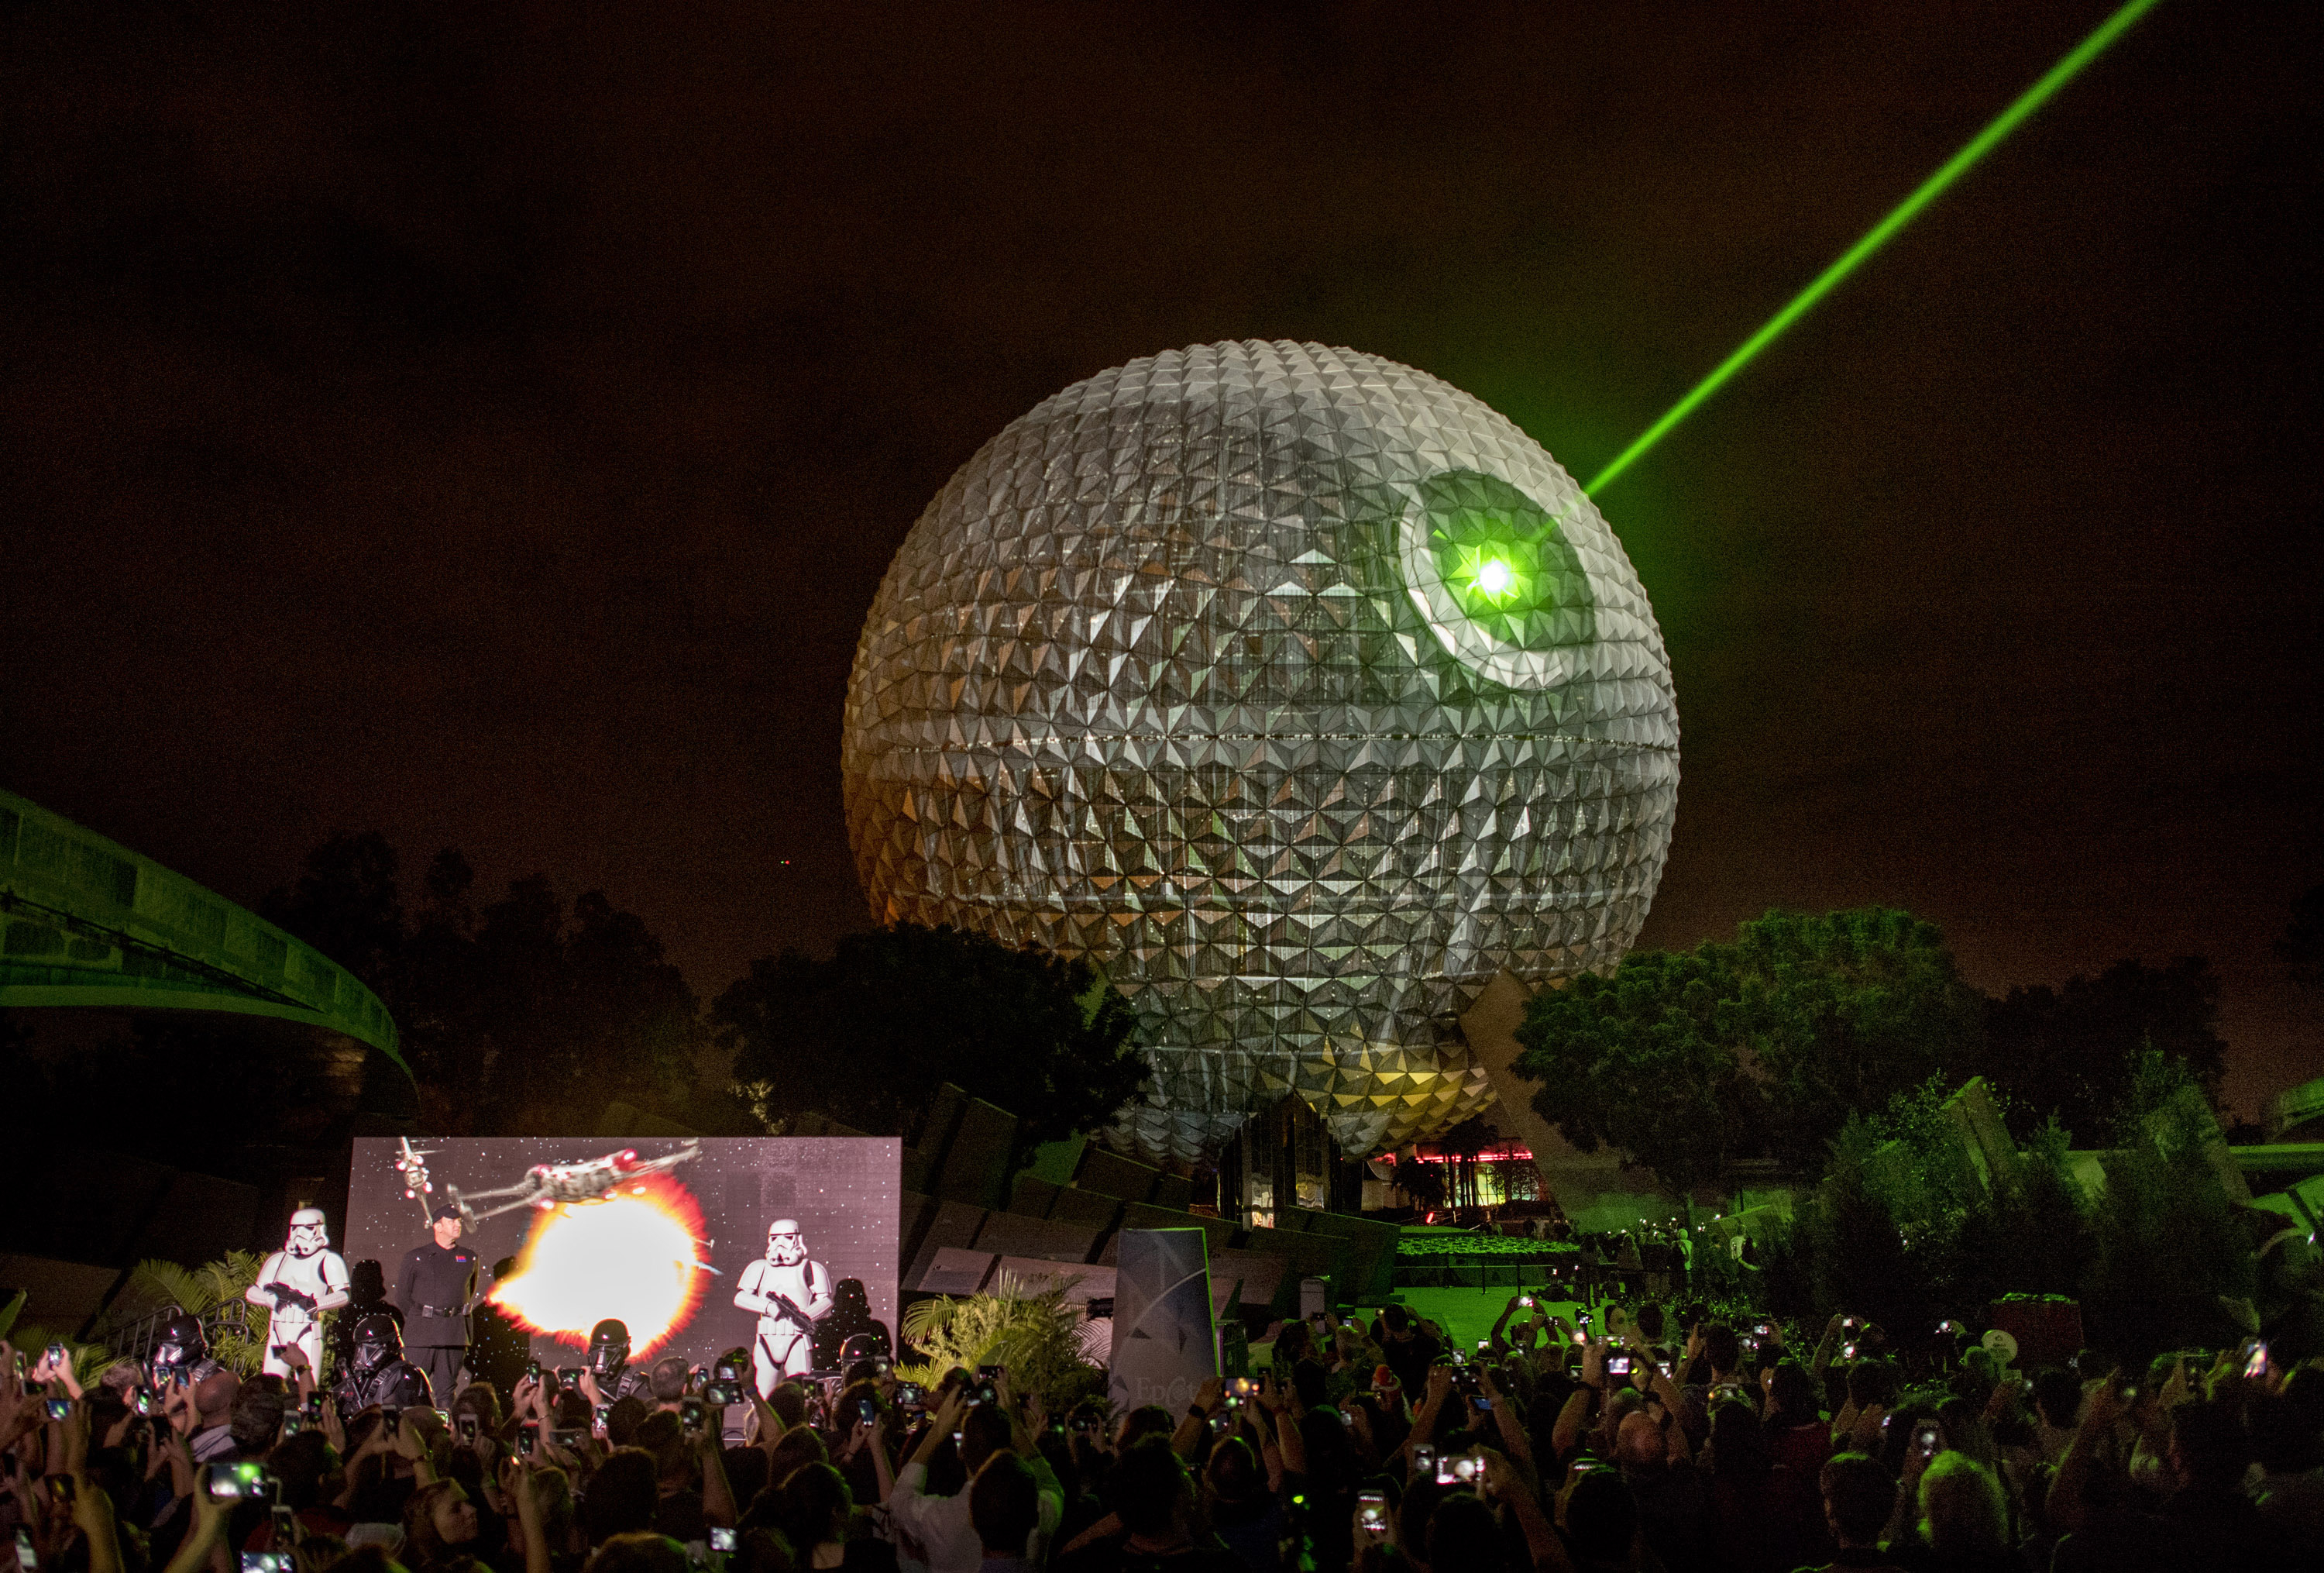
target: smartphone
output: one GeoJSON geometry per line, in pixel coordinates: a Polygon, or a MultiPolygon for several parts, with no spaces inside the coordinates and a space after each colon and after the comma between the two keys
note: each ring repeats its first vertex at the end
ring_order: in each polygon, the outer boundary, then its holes
{"type": "Polygon", "coordinates": [[[559,1367],[557,1374],[558,1388],[562,1391],[578,1391],[583,1373],[581,1367],[559,1367]]]}
{"type": "Polygon", "coordinates": [[[715,1553],[732,1554],[737,1548],[737,1531],[732,1528],[713,1526],[708,1528],[707,1532],[709,1549],[715,1553]]]}
{"type": "Polygon", "coordinates": [[[926,1401],[926,1393],[922,1384],[912,1383],[901,1383],[895,1390],[895,1401],[901,1408],[915,1409],[924,1407],[926,1401]]]}
{"type": "Polygon", "coordinates": [[[1467,1359],[1465,1352],[1457,1347],[1449,1351],[1450,1363],[1456,1370],[1466,1367],[1467,1359]]]}
{"type": "Polygon", "coordinates": [[[132,1391],[129,1406],[134,1413],[142,1417],[150,1417],[163,1412],[163,1403],[161,1396],[152,1386],[141,1385],[132,1391]]]}
{"type": "Polygon", "coordinates": [[[304,1430],[307,1423],[304,1416],[296,1412],[285,1415],[281,1422],[281,1435],[286,1438],[299,1434],[304,1430]]]}
{"type": "Polygon", "coordinates": [[[478,1420],[474,1412],[461,1414],[457,1419],[456,1433],[462,1444],[473,1447],[478,1439],[478,1420]]]}
{"type": "Polygon", "coordinates": [[[73,1401],[69,1399],[51,1397],[45,1402],[46,1418],[52,1421],[61,1421],[70,1417],[73,1401]]]}
{"type": "Polygon", "coordinates": [[[1576,1317],[1577,1324],[1584,1328],[1592,1324],[1592,1312],[1586,1308],[1577,1310],[1576,1317]]]}
{"type": "Polygon", "coordinates": [[[516,1441],[516,1452],[521,1458],[530,1458],[535,1455],[540,1430],[539,1422],[528,1420],[522,1423],[520,1427],[516,1441]]]}
{"type": "Polygon", "coordinates": [[[215,1504],[229,1504],[252,1499],[263,1494],[266,1477],[263,1464],[254,1460],[215,1466],[210,1470],[208,1490],[208,1499],[215,1504]]]}
{"type": "Polygon", "coordinates": [[[551,1439],[554,1445],[569,1451],[576,1449],[587,1433],[573,1430],[560,1430],[551,1432],[551,1439]]]}
{"type": "Polygon", "coordinates": [[[1774,1330],[1771,1323],[1764,1321],[1755,1322],[1753,1329],[1755,1336],[1763,1339],[1768,1337],[1774,1330]]]}
{"type": "Polygon", "coordinates": [[[697,1397],[682,1401],[679,1412],[682,1430],[692,1431],[697,1431],[703,1429],[706,1411],[703,1402],[697,1397]]]}
{"type": "Polygon", "coordinates": [[[1631,1356],[1626,1354],[1609,1355],[1605,1363],[1607,1375],[1628,1375],[1631,1368],[1631,1356]]]}
{"type": "Polygon", "coordinates": [[[1458,1458],[1454,1456],[1439,1457],[1435,1466],[1434,1477],[1437,1485],[1447,1486],[1457,1485],[1459,1477],[1454,1471],[1458,1458]]]}
{"type": "Polygon", "coordinates": [[[537,1382],[541,1379],[542,1368],[538,1359],[528,1362],[525,1371],[525,1379],[537,1382]]]}
{"type": "Polygon", "coordinates": [[[1239,1376],[1231,1379],[1229,1385],[1231,1393],[1240,1399],[1256,1395],[1260,1389],[1258,1381],[1249,1376],[1239,1376]]]}
{"type": "Polygon", "coordinates": [[[1854,1342],[1844,1344],[1841,1349],[1841,1356],[1843,1359],[1853,1360],[1857,1357],[1858,1346],[1854,1342]]]}
{"type": "Polygon", "coordinates": [[[46,1347],[44,1352],[45,1357],[52,1367],[67,1363],[69,1356],[65,1344],[60,1341],[52,1341],[46,1347]]]}
{"type": "Polygon", "coordinates": [[[593,1411],[593,1426],[598,1430],[604,1430],[607,1424],[612,1406],[610,1403],[601,1403],[595,1406],[593,1411]]]}
{"type": "Polygon", "coordinates": [[[1524,1309],[1533,1309],[1536,1305],[1535,1297],[1528,1295],[1519,1297],[1519,1306],[1524,1309]]]}
{"type": "Polygon", "coordinates": [[[240,1573],[294,1573],[295,1561],[292,1556],[284,1553],[244,1551],[239,1554],[240,1573]]]}
{"type": "Polygon", "coordinates": [[[722,1407],[741,1403],[742,1400],[741,1384],[736,1381],[714,1379],[705,1383],[702,1397],[706,1404],[722,1407]]]}
{"type": "Polygon", "coordinates": [[[1209,1427],[1214,1436],[1224,1436],[1231,1430],[1235,1422],[1233,1415],[1223,1410],[1209,1418],[1209,1427]]]}
{"type": "Polygon", "coordinates": [[[311,1420],[318,1421],[322,1419],[325,1396],[322,1391],[318,1390],[309,1394],[305,1402],[305,1408],[308,1418],[311,1420]]]}
{"type": "Polygon", "coordinates": [[[2246,1380],[2262,1380],[2269,1374],[2269,1348],[2264,1340],[2251,1340],[2248,1354],[2243,1365],[2242,1374],[2246,1380]]]}
{"type": "Polygon", "coordinates": [[[996,1382],[1005,1374],[1006,1366],[1000,1365],[982,1365],[977,1367],[977,1374],[980,1379],[988,1382],[996,1382]]]}
{"type": "Polygon", "coordinates": [[[1416,1480],[1433,1472],[1436,1463],[1436,1455],[1433,1447],[1425,1444],[1415,1446],[1412,1451],[1412,1476],[1416,1480]]]}
{"type": "Polygon", "coordinates": [[[29,1533],[20,1527],[15,1533],[15,1554],[20,1573],[37,1573],[39,1563],[29,1533]]]}
{"type": "Polygon", "coordinates": [[[973,1396],[973,1402],[981,1404],[990,1405],[997,1402],[997,1388],[991,1381],[979,1382],[973,1396]]]}
{"type": "Polygon", "coordinates": [[[1492,1401],[1482,1394],[1472,1394],[1471,1401],[1474,1410],[1480,1414],[1492,1412],[1492,1401]]]}
{"type": "Polygon", "coordinates": [[[1367,1534],[1384,1537],[1388,1529],[1385,1494],[1378,1492],[1362,1492],[1358,1498],[1358,1522],[1367,1534]]]}
{"type": "Polygon", "coordinates": [[[1924,1422],[1918,1427],[1914,1433],[1913,1446],[1923,1462],[1933,1458],[1941,1448],[1942,1435],[1941,1427],[1935,1423],[1924,1422]]]}
{"type": "Polygon", "coordinates": [[[1481,1477],[1484,1473],[1483,1460],[1479,1454],[1471,1452],[1456,1456],[1451,1464],[1454,1481],[1461,1484],[1471,1484],[1481,1477]]]}

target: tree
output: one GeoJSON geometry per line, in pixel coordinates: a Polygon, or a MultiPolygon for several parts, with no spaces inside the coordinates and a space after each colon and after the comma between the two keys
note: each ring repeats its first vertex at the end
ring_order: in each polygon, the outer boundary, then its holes
{"type": "Polygon", "coordinates": [[[1775,1156],[1803,1173],[1820,1170],[1829,1143],[1854,1112],[1881,1110],[1898,1094],[1947,1070],[1963,1074],[1974,1067],[1979,1051],[1985,997],[1960,978],[1939,928],[1900,911],[1873,908],[1812,915],[1774,911],[1740,926],[1733,955],[1741,993],[1731,1019],[1765,1087],[1775,1122],[1771,1143],[1775,1156]]]}
{"type": "Polygon", "coordinates": [[[812,1110],[872,1133],[906,1134],[947,1080],[1018,1115],[1020,1142],[1033,1143],[1095,1130],[1109,1122],[1150,1077],[1150,1064],[1129,1041],[1133,1020],[1128,1004],[1085,962],[1011,947],[964,930],[906,923],[843,939],[832,958],[820,959],[795,950],[759,959],[712,1006],[721,1042],[733,1049],[736,1081],[765,1086],[769,1115],[789,1118],[812,1110]]]}
{"type": "Polygon", "coordinates": [[[473,901],[474,871],[456,849],[438,852],[424,875],[422,904],[408,910],[399,891],[400,858],[382,835],[337,836],[310,853],[300,879],[270,895],[261,911],[357,975],[379,995],[402,1030],[404,1053],[420,1088],[422,1124],[445,1134],[553,1133],[586,1128],[606,1104],[618,1099],[696,1125],[730,1127],[737,1115],[729,1099],[695,1085],[708,1035],[698,1001],[645,922],[592,891],[566,905],[542,874],[510,882],[505,898],[478,909],[473,901]]]}
{"type": "Polygon", "coordinates": [[[1879,1110],[1896,1094],[1950,1067],[1969,1068],[1977,1057],[1982,996],[1960,979],[1938,929],[1899,911],[1867,909],[1816,916],[1775,911],[1740,925],[1734,943],[1707,941],[1686,952],[1633,952],[1609,979],[1588,975],[1535,995],[1519,1032],[1518,1073],[1543,1084],[1534,1106],[1583,1152],[1608,1143],[1654,1171],[1674,1193],[1716,1182],[1728,1161],[1775,1156],[1806,1175],[1822,1172],[1830,1143],[1855,1110],[1879,1110]]]}
{"type": "Polygon", "coordinates": [[[1640,951],[1625,958],[1611,979],[1587,974],[1536,994],[1517,1035],[1522,1047],[1514,1069],[1542,1085],[1533,1106],[1583,1152],[1614,1145],[1629,1161],[1649,1166],[1674,1194],[1715,1182],[1727,1160],[1764,1155],[1765,1101],[1761,1089],[1743,1070],[1730,1014],[1739,989],[1724,947],[1707,942],[1688,952],[1640,951]]]}
{"type": "Polygon", "coordinates": [[[1987,1011],[1985,1070],[1989,1081],[2010,1096],[2031,1122],[2052,1117],[2085,1143],[2104,1140],[2120,1115],[2140,1055],[2149,1046],[2182,1067],[2217,1108],[2224,1073],[2225,1045],[2215,1028],[2220,984],[2204,958],[2190,957],[2156,968],[2136,960],[2120,960],[2094,979],[2078,976],[2055,991],[2047,985],[2013,988],[1987,1011]]]}

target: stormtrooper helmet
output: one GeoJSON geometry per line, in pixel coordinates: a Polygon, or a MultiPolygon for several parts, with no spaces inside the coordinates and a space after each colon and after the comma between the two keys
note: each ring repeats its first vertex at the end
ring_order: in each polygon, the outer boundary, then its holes
{"type": "Polygon", "coordinates": [[[201,1322],[196,1316],[182,1312],[162,1323],[151,1363],[156,1371],[168,1371],[194,1365],[208,1356],[207,1346],[201,1322]]]}
{"type": "Polygon", "coordinates": [[[806,1260],[807,1253],[798,1224],[795,1219],[777,1219],[770,1226],[767,1255],[768,1260],[779,1265],[795,1265],[806,1260]]]}
{"type": "Polygon", "coordinates": [[[624,1322],[615,1319],[604,1319],[592,1329],[587,1362],[588,1371],[602,1383],[611,1377],[618,1376],[628,1361],[631,1346],[629,1332],[624,1322]]]}
{"type": "Polygon", "coordinates": [[[292,1255],[309,1258],[329,1245],[326,1216],[319,1208],[303,1208],[294,1212],[290,1218],[286,1247],[292,1255]]]}
{"type": "Polygon", "coordinates": [[[356,1371],[367,1374],[401,1357],[402,1350],[400,1328],[394,1317],[383,1311],[372,1311],[356,1319],[353,1330],[353,1364],[356,1371]]]}

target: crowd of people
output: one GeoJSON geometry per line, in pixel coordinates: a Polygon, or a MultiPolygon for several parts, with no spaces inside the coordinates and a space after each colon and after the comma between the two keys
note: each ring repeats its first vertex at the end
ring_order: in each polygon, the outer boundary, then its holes
{"type": "Polygon", "coordinates": [[[1256,1374],[1205,1382],[1185,1406],[1111,1411],[1092,1397],[1055,1411],[998,1367],[954,1370],[929,1392],[902,1380],[884,1356],[758,1396],[740,1349],[701,1369],[668,1356],[606,1392],[590,1370],[530,1372],[507,1394],[474,1382],[440,1406],[323,1392],[303,1362],[287,1377],[239,1377],[192,1347],[110,1369],[84,1392],[60,1346],[28,1359],[0,1345],[0,1438],[10,1468],[0,1510],[21,1573],[777,1573],[809,1568],[941,1573],[1355,1573],[1847,1568],[1979,1572],[2324,1566],[2324,1366],[2282,1367],[2253,1350],[2168,1356],[2134,1372],[2087,1351],[2070,1367],[2015,1374],[1980,1346],[1948,1336],[1892,1344],[1881,1329],[1836,1316],[1811,1346],[1749,1314],[1643,1300],[1563,1318],[1517,1296],[1488,1337],[1467,1348],[1398,1305],[1346,1321],[1327,1314],[1277,1328],[1256,1374]]]}

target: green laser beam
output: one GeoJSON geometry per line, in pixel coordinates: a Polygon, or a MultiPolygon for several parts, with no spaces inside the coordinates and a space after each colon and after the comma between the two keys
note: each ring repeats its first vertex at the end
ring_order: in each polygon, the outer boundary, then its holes
{"type": "Polygon", "coordinates": [[[1593,478],[1584,489],[1593,496],[1649,449],[1997,144],[2160,0],[2128,0],[1769,320],[1593,478]]]}

